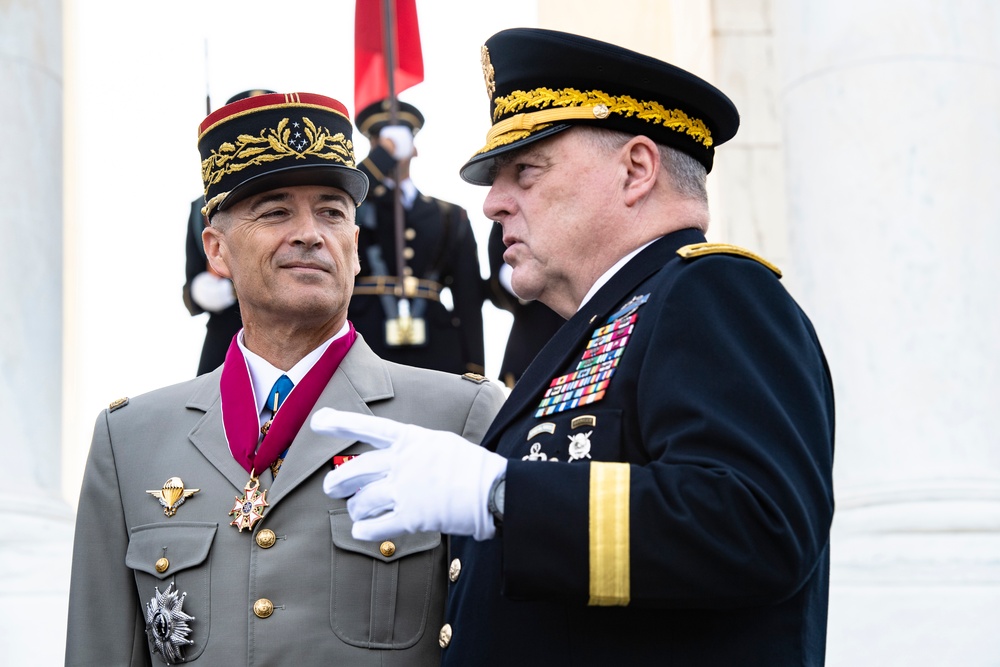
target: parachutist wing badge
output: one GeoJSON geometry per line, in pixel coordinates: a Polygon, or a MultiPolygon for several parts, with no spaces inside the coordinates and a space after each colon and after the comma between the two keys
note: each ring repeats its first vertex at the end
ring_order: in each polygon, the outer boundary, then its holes
{"type": "Polygon", "coordinates": [[[170,477],[163,485],[161,489],[157,490],[147,490],[147,493],[157,498],[164,509],[165,516],[170,517],[175,515],[178,507],[188,498],[201,489],[186,489],[180,477],[170,477]]]}

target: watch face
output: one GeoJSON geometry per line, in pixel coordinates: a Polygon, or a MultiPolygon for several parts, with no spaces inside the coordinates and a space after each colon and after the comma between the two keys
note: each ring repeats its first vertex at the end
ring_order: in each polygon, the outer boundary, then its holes
{"type": "Polygon", "coordinates": [[[505,495],[505,479],[502,475],[494,484],[493,488],[489,496],[488,507],[490,512],[498,522],[503,520],[505,495]]]}

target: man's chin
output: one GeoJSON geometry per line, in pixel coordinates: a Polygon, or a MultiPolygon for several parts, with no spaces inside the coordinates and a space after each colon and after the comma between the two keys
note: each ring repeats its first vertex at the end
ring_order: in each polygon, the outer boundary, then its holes
{"type": "Polygon", "coordinates": [[[511,282],[511,288],[515,296],[522,301],[536,301],[541,293],[540,284],[529,276],[522,276],[521,280],[517,280],[517,270],[514,271],[511,282]]]}

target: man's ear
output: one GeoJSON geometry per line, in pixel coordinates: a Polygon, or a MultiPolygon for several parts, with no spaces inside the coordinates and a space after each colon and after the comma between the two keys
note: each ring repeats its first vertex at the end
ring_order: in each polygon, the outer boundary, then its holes
{"type": "Polygon", "coordinates": [[[637,135],[623,146],[621,154],[622,158],[625,162],[626,176],[624,184],[624,201],[629,207],[641,201],[653,190],[660,170],[660,163],[659,150],[654,141],[645,136],[637,135]]]}
{"type": "Polygon", "coordinates": [[[227,257],[228,253],[225,244],[225,240],[221,231],[215,227],[207,226],[202,233],[203,245],[211,270],[220,276],[231,279],[232,275],[229,269],[227,257]]]}
{"type": "Polygon", "coordinates": [[[359,234],[360,228],[356,225],[354,229],[353,273],[356,277],[361,271],[359,256],[359,234]]]}

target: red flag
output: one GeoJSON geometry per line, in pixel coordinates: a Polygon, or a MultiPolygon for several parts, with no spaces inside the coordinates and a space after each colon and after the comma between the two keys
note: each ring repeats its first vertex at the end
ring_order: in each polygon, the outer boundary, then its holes
{"type": "MultiPolygon", "coordinates": [[[[390,94],[387,73],[387,54],[383,44],[384,40],[383,0],[356,0],[355,29],[355,114],[373,102],[386,98],[390,94]]],[[[389,0],[394,3],[396,24],[395,31],[396,38],[393,54],[395,65],[393,78],[394,94],[420,83],[424,77],[421,47],[415,0],[389,0]]]]}

